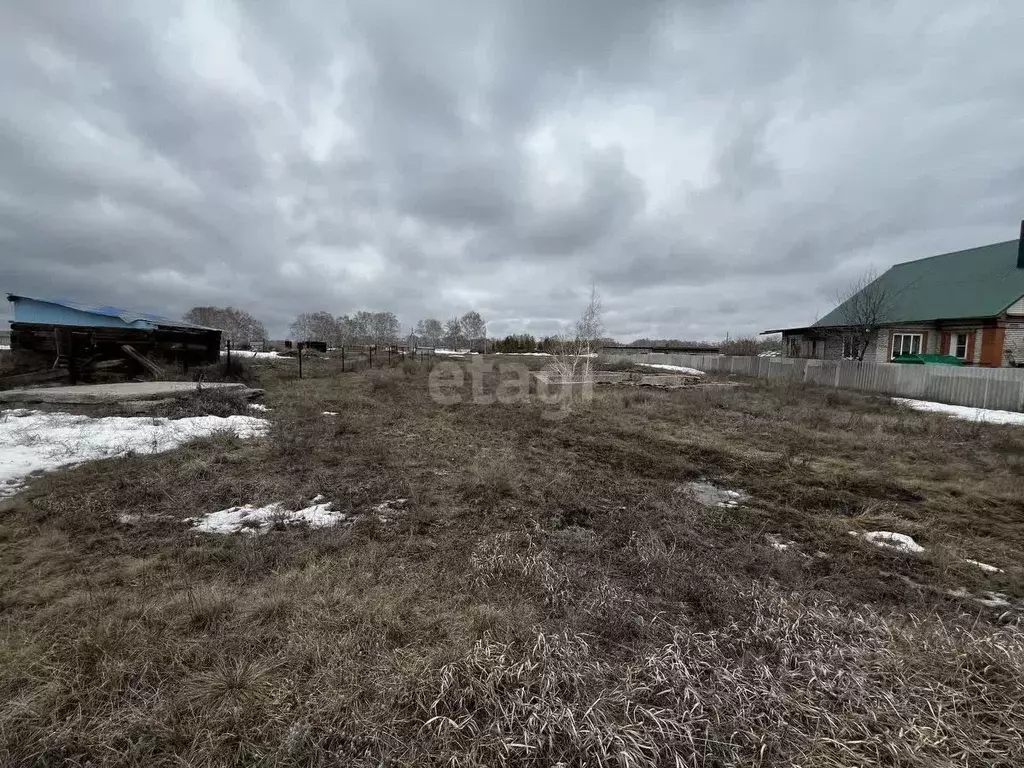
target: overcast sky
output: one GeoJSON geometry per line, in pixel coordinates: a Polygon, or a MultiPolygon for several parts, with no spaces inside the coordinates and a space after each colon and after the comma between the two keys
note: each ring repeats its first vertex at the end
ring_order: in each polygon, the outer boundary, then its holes
{"type": "Polygon", "coordinates": [[[1,0],[0,16],[0,290],[115,305],[177,316],[192,305],[235,305],[253,312],[279,337],[298,311],[394,310],[406,326],[421,318],[481,311],[493,336],[523,330],[543,335],[580,314],[591,281],[604,296],[608,332],[622,340],[643,336],[716,339],[811,322],[830,309],[835,290],[875,266],[1017,237],[1024,208],[1024,8],[1020,0],[664,0],[275,0],[164,2],[1,0]]]}

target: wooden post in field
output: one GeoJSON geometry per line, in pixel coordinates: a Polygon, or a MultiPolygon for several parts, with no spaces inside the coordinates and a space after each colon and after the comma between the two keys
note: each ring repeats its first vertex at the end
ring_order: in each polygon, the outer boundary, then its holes
{"type": "Polygon", "coordinates": [[[69,376],[71,385],[77,384],[78,380],[78,371],[76,361],[76,357],[75,338],[74,333],[69,331],[68,336],[68,347],[67,359],[69,376]]]}
{"type": "Polygon", "coordinates": [[[303,374],[302,353],[304,345],[304,342],[299,342],[297,346],[298,352],[298,375],[299,379],[303,379],[303,374]]]}
{"type": "Polygon", "coordinates": [[[231,340],[229,339],[227,340],[226,349],[227,353],[226,358],[225,372],[226,374],[230,372],[231,362],[231,340]]]}
{"type": "Polygon", "coordinates": [[[344,374],[345,371],[345,353],[344,346],[342,346],[341,351],[341,369],[344,374]]]}
{"type": "Polygon", "coordinates": [[[388,348],[388,366],[390,367],[391,365],[392,349],[390,345],[388,348]]]}

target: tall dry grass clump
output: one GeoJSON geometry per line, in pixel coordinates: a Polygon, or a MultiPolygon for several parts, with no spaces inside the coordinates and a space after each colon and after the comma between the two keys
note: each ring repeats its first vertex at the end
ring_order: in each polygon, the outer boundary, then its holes
{"type": "Polygon", "coordinates": [[[755,609],[746,621],[703,632],[685,624],[673,627],[670,641],[620,663],[588,635],[572,631],[538,632],[528,641],[503,641],[486,634],[460,659],[423,673],[415,716],[421,721],[419,755],[431,754],[442,764],[473,766],[522,765],[604,766],[945,765],[1016,766],[1024,759],[1024,708],[1019,693],[1024,682],[1024,635],[1018,627],[968,629],[936,619],[906,619],[863,609],[853,612],[827,602],[803,601],[758,586],[750,596],[755,609]]]}

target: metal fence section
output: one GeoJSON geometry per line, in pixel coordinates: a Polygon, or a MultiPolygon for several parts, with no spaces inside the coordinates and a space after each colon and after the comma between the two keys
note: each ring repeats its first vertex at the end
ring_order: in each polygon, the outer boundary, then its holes
{"type": "Polygon", "coordinates": [[[615,360],[626,358],[636,363],[663,364],[691,367],[702,371],[728,373],[777,381],[789,381],[974,407],[1024,412],[1024,369],[1004,368],[980,368],[807,359],[710,355],[641,353],[632,355],[616,354],[615,360]]]}

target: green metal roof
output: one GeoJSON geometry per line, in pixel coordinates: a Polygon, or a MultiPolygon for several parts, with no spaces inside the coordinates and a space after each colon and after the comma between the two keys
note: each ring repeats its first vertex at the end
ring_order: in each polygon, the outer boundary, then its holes
{"type": "MultiPolygon", "coordinates": [[[[870,290],[879,285],[893,297],[883,315],[881,324],[923,322],[944,319],[988,318],[997,316],[1024,295],[1024,268],[1018,268],[1019,239],[921,259],[894,265],[864,290],[870,290]]],[[[814,327],[849,326],[844,303],[814,323],[814,327]]]]}

